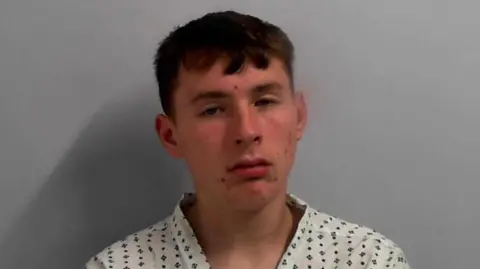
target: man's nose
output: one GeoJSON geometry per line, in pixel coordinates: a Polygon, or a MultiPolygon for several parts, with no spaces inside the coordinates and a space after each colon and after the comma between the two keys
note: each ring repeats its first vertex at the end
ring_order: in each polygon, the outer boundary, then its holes
{"type": "Polygon", "coordinates": [[[260,143],[262,139],[258,118],[255,111],[246,110],[236,114],[236,119],[233,123],[233,127],[235,131],[235,144],[240,145],[242,144],[249,145],[253,143],[260,143]]]}

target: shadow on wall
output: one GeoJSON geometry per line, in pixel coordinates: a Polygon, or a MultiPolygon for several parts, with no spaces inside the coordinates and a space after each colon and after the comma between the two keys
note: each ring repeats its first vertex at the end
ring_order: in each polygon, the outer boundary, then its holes
{"type": "Polygon", "coordinates": [[[159,102],[151,86],[135,91],[134,97],[130,96],[121,101],[116,101],[100,110],[80,135],[48,180],[18,219],[6,237],[1,247],[0,268],[17,269],[43,268],[47,269],[74,268],[83,268],[84,263],[93,255],[115,241],[120,240],[125,236],[160,220],[172,211],[181,194],[188,186],[185,167],[168,156],[161,147],[154,132],[154,116],[158,112],[159,102]]]}

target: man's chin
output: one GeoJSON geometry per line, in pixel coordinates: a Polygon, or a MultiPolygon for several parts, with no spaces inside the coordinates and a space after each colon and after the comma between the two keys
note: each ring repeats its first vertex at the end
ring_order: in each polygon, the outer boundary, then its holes
{"type": "Polygon", "coordinates": [[[265,189],[243,190],[242,192],[230,193],[231,194],[228,199],[229,201],[230,207],[234,210],[249,212],[253,212],[260,211],[272,202],[274,201],[277,196],[275,191],[267,188],[265,189]]]}
{"type": "Polygon", "coordinates": [[[246,202],[238,202],[234,204],[231,204],[231,209],[236,212],[251,213],[261,212],[263,209],[267,207],[268,203],[265,201],[250,201],[246,202]]]}

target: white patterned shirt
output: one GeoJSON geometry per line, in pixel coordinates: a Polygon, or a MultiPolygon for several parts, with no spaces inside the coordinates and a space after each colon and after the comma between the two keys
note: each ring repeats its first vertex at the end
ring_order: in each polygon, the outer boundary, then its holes
{"type": "MultiPolygon", "coordinates": [[[[290,205],[301,208],[304,212],[293,238],[279,262],[277,269],[328,269],[332,268],[343,269],[410,269],[402,250],[390,240],[370,229],[317,211],[295,196],[289,194],[287,200],[290,205]]],[[[175,269],[179,268],[188,269],[206,269],[211,268],[200,246],[190,225],[183,214],[182,208],[192,204],[195,198],[194,194],[186,194],[182,198],[172,214],[160,222],[148,228],[128,236],[124,240],[118,241],[90,259],[84,268],[88,269],[175,269]]]]}

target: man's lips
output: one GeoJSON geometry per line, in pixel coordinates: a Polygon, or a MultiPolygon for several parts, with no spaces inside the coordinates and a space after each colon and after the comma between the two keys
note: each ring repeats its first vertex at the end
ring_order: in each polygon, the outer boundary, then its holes
{"type": "Polygon", "coordinates": [[[264,159],[257,158],[255,159],[250,159],[242,160],[238,162],[228,169],[228,172],[244,177],[253,178],[257,178],[266,176],[271,165],[271,163],[264,159]]]}

